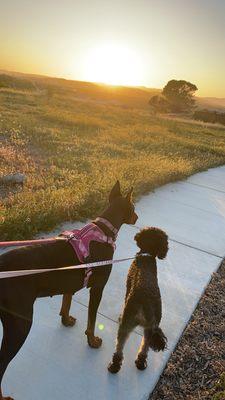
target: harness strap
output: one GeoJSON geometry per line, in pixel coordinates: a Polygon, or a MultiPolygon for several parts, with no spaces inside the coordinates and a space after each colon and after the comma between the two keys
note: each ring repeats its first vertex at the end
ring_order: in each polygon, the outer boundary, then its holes
{"type": "Polygon", "coordinates": [[[101,217],[98,217],[94,220],[97,221],[98,221],[102,223],[102,224],[107,226],[114,234],[116,236],[118,232],[118,229],[114,227],[111,223],[111,222],[106,219],[101,217]]]}
{"type": "MultiPolygon", "coordinates": [[[[80,229],[76,229],[71,231],[64,231],[61,235],[68,240],[68,242],[72,247],[76,254],[80,262],[84,263],[89,255],[89,248],[91,241],[96,241],[102,243],[107,243],[111,245],[115,249],[115,241],[111,236],[107,236],[99,226],[92,222],[80,229]]],[[[85,275],[84,280],[83,287],[86,287],[90,278],[92,274],[92,269],[88,268],[85,271],[85,275]]],[[[110,224],[111,227],[111,223],[110,224]]]]}

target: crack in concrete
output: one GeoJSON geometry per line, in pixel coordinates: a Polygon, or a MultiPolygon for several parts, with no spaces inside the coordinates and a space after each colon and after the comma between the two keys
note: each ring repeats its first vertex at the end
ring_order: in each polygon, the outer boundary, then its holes
{"type": "Polygon", "coordinates": [[[220,193],[224,193],[225,195],[225,191],[224,191],[214,188],[204,185],[196,183],[188,182],[189,181],[185,182],[187,184],[201,187],[206,188],[210,190],[215,191],[220,193]]]}

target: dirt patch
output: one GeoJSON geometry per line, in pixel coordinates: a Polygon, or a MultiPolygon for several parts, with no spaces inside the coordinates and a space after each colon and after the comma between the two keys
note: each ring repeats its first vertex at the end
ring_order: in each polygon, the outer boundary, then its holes
{"type": "Polygon", "coordinates": [[[217,273],[214,273],[210,282],[181,338],[152,394],[150,395],[149,400],[157,400],[161,399],[172,400],[188,400],[209,399],[213,400],[221,399],[225,400],[225,393],[224,389],[221,385],[222,374],[225,370],[225,354],[224,350],[225,316],[225,261],[223,261],[217,273]]]}

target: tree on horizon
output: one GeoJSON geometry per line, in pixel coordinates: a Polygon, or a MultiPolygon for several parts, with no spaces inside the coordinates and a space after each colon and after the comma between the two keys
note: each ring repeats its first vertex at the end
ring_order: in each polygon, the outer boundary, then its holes
{"type": "Polygon", "coordinates": [[[190,112],[194,107],[195,103],[194,94],[198,89],[196,85],[184,80],[174,80],[174,79],[169,81],[163,89],[162,94],[168,101],[170,105],[170,108],[171,112],[179,113],[182,112],[190,112]]]}
{"type": "Polygon", "coordinates": [[[176,113],[191,112],[195,105],[195,101],[194,94],[196,90],[198,90],[196,85],[184,80],[173,80],[168,81],[168,82],[163,89],[161,95],[156,95],[150,98],[149,104],[155,112],[166,113],[173,112],[171,113],[176,113]]]}

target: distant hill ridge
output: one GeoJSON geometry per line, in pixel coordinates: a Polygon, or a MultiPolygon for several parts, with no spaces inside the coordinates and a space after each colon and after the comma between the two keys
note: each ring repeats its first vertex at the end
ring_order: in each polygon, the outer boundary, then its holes
{"type": "Polygon", "coordinates": [[[20,76],[19,78],[15,76],[9,75],[5,73],[1,73],[0,76],[0,88],[6,88],[31,90],[35,89],[35,85],[34,84],[31,80],[22,78],[20,76]]]}
{"type": "MultiPolygon", "coordinates": [[[[142,87],[112,86],[105,84],[71,80],[62,78],[48,77],[46,76],[12,72],[0,70],[0,89],[31,90],[46,90],[51,96],[55,91],[63,93],[69,92],[73,95],[80,101],[89,101],[99,103],[108,103],[112,105],[117,105],[127,107],[144,108],[148,109],[149,107],[148,103],[151,96],[161,93],[161,89],[142,87]]],[[[196,103],[198,108],[203,108],[216,111],[225,112],[225,98],[203,97],[196,97],[196,103]]]]}

